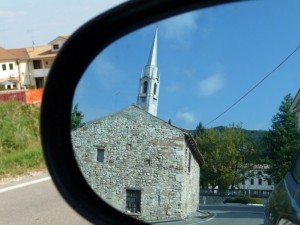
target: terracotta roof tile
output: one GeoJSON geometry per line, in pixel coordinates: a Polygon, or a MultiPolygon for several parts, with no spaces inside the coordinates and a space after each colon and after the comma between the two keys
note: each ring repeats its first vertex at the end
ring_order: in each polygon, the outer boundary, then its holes
{"type": "Polygon", "coordinates": [[[7,49],[7,51],[14,55],[21,60],[25,60],[29,59],[29,56],[27,52],[26,48],[19,48],[15,49],[7,49]]]}
{"type": "Polygon", "coordinates": [[[17,57],[8,51],[0,47],[0,60],[16,60],[17,58],[17,57]]]}
{"type": "Polygon", "coordinates": [[[205,162],[203,157],[200,151],[197,146],[197,144],[194,139],[190,132],[184,129],[180,128],[179,129],[184,132],[185,138],[189,146],[192,153],[198,162],[200,166],[203,166],[205,162]]]}
{"type": "Polygon", "coordinates": [[[38,46],[26,48],[26,50],[28,54],[31,59],[37,59],[44,58],[55,57],[57,54],[57,52],[53,52],[51,51],[51,47],[50,45],[46,45],[44,46],[38,46]]]}

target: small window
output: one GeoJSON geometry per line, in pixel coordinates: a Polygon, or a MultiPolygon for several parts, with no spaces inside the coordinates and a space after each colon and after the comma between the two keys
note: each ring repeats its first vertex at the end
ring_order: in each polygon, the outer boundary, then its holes
{"type": "Polygon", "coordinates": [[[126,147],[127,150],[131,150],[132,148],[132,144],[128,143],[126,147]]]}
{"type": "Polygon", "coordinates": [[[145,166],[149,167],[151,164],[151,160],[149,159],[145,159],[144,162],[144,166],[145,166]]]}
{"type": "Polygon", "coordinates": [[[262,185],[262,179],[259,179],[258,181],[259,185],[262,185]]]}
{"type": "Polygon", "coordinates": [[[155,83],[154,86],[154,95],[156,95],[157,87],[157,83],[155,83]]]}
{"type": "Polygon", "coordinates": [[[251,179],[250,183],[251,181],[251,185],[254,185],[254,179],[251,179]]]}
{"type": "Polygon", "coordinates": [[[142,103],[146,103],[146,97],[141,97],[141,101],[142,103]]]}
{"type": "Polygon", "coordinates": [[[148,82],[146,80],[143,84],[143,93],[147,93],[148,86],[148,82]]]}
{"type": "Polygon", "coordinates": [[[97,149],[97,161],[100,162],[104,162],[104,149],[97,149]]]}
{"type": "Polygon", "coordinates": [[[131,213],[140,213],[141,211],[141,191],[139,190],[128,190],[127,188],[126,193],[126,210],[131,213]]]}
{"type": "Polygon", "coordinates": [[[53,47],[54,50],[58,50],[59,49],[59,45],[58,44],[54,44],[53,47]]]}
{"type": "Polygon", "coordinates": [[[270,186],[272,184],[271,179],[268,179],[268,185],[270,186]]]}
{"type": "Polygon", "coordinates": [[[9,69],[12,70],[13,70],[13,64],[11,62],[9,65],[9,69]]]}
{"type": "Polygon", "coordinates": [[[2,70],[5,71],[6,71],[6,64],[2,64],[2,70]]]}
{"type": "Polygon", "coordinates": [[[42,61],[40,60],[33,60],[33,65],[34,69],[41,69],[42,67],[42,61]]]}

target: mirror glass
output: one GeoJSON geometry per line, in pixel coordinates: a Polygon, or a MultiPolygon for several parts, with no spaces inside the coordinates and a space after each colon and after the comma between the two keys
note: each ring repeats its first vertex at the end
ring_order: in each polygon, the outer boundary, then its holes
{"type": "Polygon", "coordinates": [[[203,162],[201,151],[193,145],[193,132],[199,123],[208,128],[238,124],[244,129],[252,131],[267,130],[271,127],[272,119],[285,95],[290,93],[294,96],[298,91],[300,83],[300,53],[297,48],[300,42],[300,15],[298,11],[300,3],[295,0],[286,4],[282,1],[258,1],[229,4],[188,13],[152,24],[127,35],[113,43],[97,56],[86,70],[76,90],[73,102],[72,122],[74,126],[71,132],[74,150],[78,164],[84,176],[95,192],[104,200],[122,212],[146,221],[173,218],[184,218],[197,209],[199,202],[199,194],[200,166],[203,162]]]}

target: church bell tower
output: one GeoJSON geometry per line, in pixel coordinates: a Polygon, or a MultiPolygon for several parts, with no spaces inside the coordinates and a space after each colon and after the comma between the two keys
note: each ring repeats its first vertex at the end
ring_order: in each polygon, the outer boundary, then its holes
{"type": "Polygon", "coordinates": [[[158,104],[159,90],[159,85],[160,81],[158,72],[157,61],[157,41],[158,29],[156,29],[151,50],[150,53],[147,65],[145,67],[144,71],[141,75],[139,83],[139,88],[137,101],[137,105],[144,110],[155,116],[157,115],[158,104]]]}

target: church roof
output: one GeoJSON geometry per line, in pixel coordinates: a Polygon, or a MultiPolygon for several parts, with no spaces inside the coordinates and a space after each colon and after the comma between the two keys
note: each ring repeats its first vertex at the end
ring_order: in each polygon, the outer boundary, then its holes
{"type": "Polygon", "coordinates": [[[190,132],[184,129],[180,129],[180,128],[178,129],[182,130],[185,136],[186,141],[188,144],[191,151],[201,167],[204,163],[205,162],[203,157],[200,151],[197,146],[197,144],[194,139],[190,132]]]}
{"type": "Polygon", "coordinates": [[[191,152],[201,167],[204,163],[204,159],[199,149],[198,148],[196,143],[193,137],[189,131],[185,129],[179,128],[173,125],[172,125],[165,121],[145,111],[139,107],[135,105],[132,105],[122,110],[109,115],[89,122],[84,125],[84,126],[88,126],[90,124],[100,121],[105,118],[111,117],[112,118],[116,116],[121,115],[125,117],[127,117],[131,120],[137,120],[136,116],[141,114],[143,115],[143,119],[147,120],[148,125],[149,124],[153,124],[154,127],[156,122],[163,123],[167,126],[168,126],[172,129],[175,129],[183,133],[185,140],[189,147],[191,152]]]}

